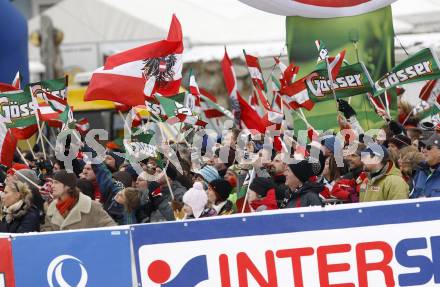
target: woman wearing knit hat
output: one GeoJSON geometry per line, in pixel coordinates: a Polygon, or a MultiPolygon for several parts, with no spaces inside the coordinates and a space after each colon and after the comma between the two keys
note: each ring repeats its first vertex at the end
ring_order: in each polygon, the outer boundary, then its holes
{"type": "Polygon", "coordinates": [[[215,167],[209,165],[205,165],[200,171],[196,172],[194,172],[194,176],[193,177],[194,181],[199,181],[204,182],[207,184],[208,184],[214,180],[220,179],[219,173],[218,172],[215,167]]]}
{"type": "Polygon", "coordinates": [[[214,210],[216,211],[217,215],[228,215],[233,213],[233,205],[232,201],[228,200],[232,189],[231,185],[226,180],[222,179],[215,179],[208,184],[208,189],[207,193],[208,197],[208,201],[214,210]]]}
{"type": "Polygon", "coordinates": [[[307,160],[303,160],[296,163],[288,165],[288,168],[285,172],[286,180],[286,184],[289,188],[289,193],[284,205],[286,208],[299,207],[318,205],[322,204],[321,200],[319,196],[323,189],[323,185],[315,182],[313,178],[314,174],[311,164],[307,160]]]}
{"type": "Polygon", "coordinates": [[[273,210],[278,208],[276,197],[275,186],[273,182],[269,178],[255,177],[249,186],[248,197],[247,201],[249,202],[252,211],[256,211],[273,210]]]}
{"type": "Polygon", "coordinates": [[[215,210],[211,208],[207,207],[208,199],[207,193],[203,190],[203,186],[200,182],[196,182],[191,189],[188,190],[183,196],[183,204],[184,202],[183,210],[185,213],[187,219],[196,218],[215,216],[216,214],[215,210]]]}
{"type": "Polygon", "coordinates": [[[1,200],[3,209],[2,210],[0,218],[0,232],[13,233],[35,232],[40,230],[39,210],[32,203],[32,194],[27,185],[21,182],[15,181],[17,182],[8,182],[2,195],[1,200]]]}
{"type": "Polygon", "coordinates": [[[114,226],[115,223],[112,219],[103,209],[100,203],[94,201],[89,197],[81,193],[76,186],[77,180],[75,174],[62,170],[54,174],[52,182],[53,194],[55,199],[49,206],[47,211],[45,223],[42,227],[42,231],[48,231],[71,230],[85,228],[90,228],[110,226],[114,226]]]}

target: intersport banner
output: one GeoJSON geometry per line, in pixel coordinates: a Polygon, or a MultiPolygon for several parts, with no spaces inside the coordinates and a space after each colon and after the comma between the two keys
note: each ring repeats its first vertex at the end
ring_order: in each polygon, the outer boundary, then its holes
{"type": "Polygon", "coordinates": [[[305,208],[261,213],[247,216],[236,215],[162,224],[138,225],[132,226],[132,238],[139,286],[155,287],[188,286],[206,287],[217,286],[225,287],[238,286],[345,286],[359,287],[422,286],[437,286],[440,282],[440,221],[440,200],[425,199],[388,202],[305,208]]]}
{"type": "Polygon", "coordinates": [[[367,13],[386,6],[396,1],[397,0],[239,0],[242,2],[255,8],[271,13],[287,16],[300,16],[312,18],[322,18],[343,17],[357,15],[367,13]]]}
{"type": "MultiPolygon", "coordinates": [[[[346,51],[345,58],[351,65],[363,61],[374,82],[394,67],[394,33],[392,19],[391,7],[389,6],[372,12],[356,16],[322,19],[317,19],[294,16],[286,18],[286,41],[290,61],[301,68],[297,78],[304,77],[315,70],[318,52],[315,46],[315,40],[319,40],[324,43],[329,52],[329,56],[333,56],[345,49],[346,51]],[[357,53],[355,48],[356,43],[357,53]]],[[[315,105],[312,111],[303,111],[309,123],[317,129],[326,130],[338,127],[336,107],[334,101],[322,101],[315,105]]],[[[357,113],[357,117],[364,129],[378,128],[383,125],[383,121],[375,112],[366,95],[362,94],[351,98],[350,103],[357,113]]],[[[302,121],[295,117],[294,130],[307,130],[307,126],[302,121]]],[[[395,114],[397,107],[397,97],[394,97],[390,105],[391,115],[395,114]]]]}
{"type": "Polygon", "coordinates": [[[419,81],[425,81],[440,78],[440,63],[434,51],[430,48],[425,48],[407,58],[389,72],[376,81],[375,86],[376,89],[375,96],[380,94],[396,86],[419,81]]]}
{"type": "Polygon", "coordinates": [[[130,237],[128,227],[117,229],[85,230],[70,232],[61,232],[14,236],[12,241],[16,287],[42,286],[55,287],[63,287],[74,286],[78,287],[95,286],[117,287],[126,286],[132,286],[130,246],[130,237]]]}
{"type": "Polygon", "coordinates": [[[352,64],[341,68],[338,75],[335,79],[329,80],[327,69],[319,70],[314,72],[306,78],[306,82],[309,96],[314,102],[323,101],[334,100],[333,89],[337,98],[341,98],[353,96],[373,91],[371,80],[367,71],[363,63],[352,64]]]}

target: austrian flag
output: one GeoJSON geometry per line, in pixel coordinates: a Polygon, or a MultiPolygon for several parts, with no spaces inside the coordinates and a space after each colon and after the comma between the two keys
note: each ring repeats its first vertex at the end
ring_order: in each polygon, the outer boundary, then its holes
{"type": "Polygon", "coordinates": [[[177,94],[179,90],[182,78],[182,60],[183,46],[181,26],[176,16],[173,16],[167,39],[142,46],[115,54],[107,58],[104,67],[98,68],[94,72],[85,96],[85,101],[98,100],[108,100],[117,102],[131,106],[144,105],[146,98],[151,98],[155,93],[159,93],[164,96],[171,96],[177,94]]]}
{"type": "Polygon", "coordinates": [[[245,58],[252,81],[254,86],[262,90],[267,91],[265,82],[263,76],[261,67],[258,58],[254,56],[246,54],[244,50],[244,52],[245,58]]]}

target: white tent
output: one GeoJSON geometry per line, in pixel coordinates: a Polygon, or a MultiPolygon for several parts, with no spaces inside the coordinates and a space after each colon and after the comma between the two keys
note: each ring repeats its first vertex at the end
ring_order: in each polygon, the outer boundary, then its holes
{"type": "MultiPolygon", "coordinates": [[[[176,14],[182,23],[186,49],[185,58],[191,61],[222,58],[224,45],[246,45],[255,44],[258,51],[261,46],[262,53],[272,52],[276,46],[275,54],[279,54],[283,50],[285,34],[284,18],[279,16],[255,10],[236,0],[168,0],[156,1],[134,0],[65,0],[43,13],[52,18],[55,27],[63,31],[65,35],[61,50],[66,61],[66,54],[70,54],[73,58],[72,63],[65,63],[65,67],[73,66],[75,61],[87,59],[91,63],[83,69],[93,69],[102,64],[101,54],[107,54],[166,37],[172,13],[176,14]],[[191,52],[192,47],[197,48],[191,52]]],[[[39,29],[39,16],[29,20],[29,33],[39,29]]],[[[39,61],[39,51],[34,47],[30,47],[30,60],[39,61]]],[[[241,54],[241,49],[233,49],[232,54],[241,54]]],[[[258,56],[264,56],[257,52],[258,56]]]]}
{"type": "MultiPolygon", "coordinates": [[[[166,37],[172,13],[176,13],[183,26],[185,49],[184,62],[220,60],[224,52],[224,45],[227,45],[230,57],[242,56],[242,48],[255,55],[261,57],[287,54],[285,47],[285,17],[263,12],[248,6],[237,0],[163,0],[159,1],[135,0],[65,0],[43,13],[52,18],[55,27],[63,31],[65,36],[61,49],[63,56],[65,69],[72,72],[91,71],[102,64],[105,55],[160,39],[166,37]]],[[[398,36],[395,41],[397,60],[407,57],[404,50],[400,48],[401,44],[411,53],[421,48],[435,46],[440,47],[440,33],[430,33],[434,31],[440,32],[439,22],[440,0],[399,0],[392,4],[395,30],[398,36]]],[[[39,50],[30,45],[30,61],[40,62],[39,50]]],[[[39,16],[29,20],[29,33],[39,29],[39,16]]]]}

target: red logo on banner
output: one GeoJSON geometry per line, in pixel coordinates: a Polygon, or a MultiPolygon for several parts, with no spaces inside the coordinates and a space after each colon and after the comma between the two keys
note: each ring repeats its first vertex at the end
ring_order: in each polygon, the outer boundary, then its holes
{"type": "Polygon", "coordinates": [[[11,241],[7,238],[0,238],[0,287],[15,287],[15,281],[13,267],[12,250],[11,241]]]}
{"type": "Polygon", "coordinates": [[[355,6],[369,2],[371,1],[369,0],[295,0],[293,1],[309,5],[325,7],[335,7],[333,8],[350,7],[355,6]]]}

